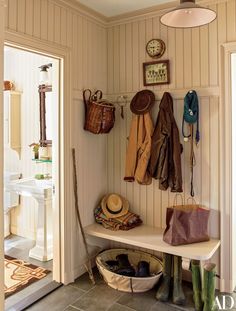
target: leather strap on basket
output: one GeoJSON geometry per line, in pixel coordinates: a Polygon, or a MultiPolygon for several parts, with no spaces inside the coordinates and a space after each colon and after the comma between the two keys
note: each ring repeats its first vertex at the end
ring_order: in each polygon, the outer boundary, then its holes
{"type": "Polygon", "coordinates": [[[102,99],[103,94],[101,90],[97,90],[91,97],[91,98],[93,101],[97,101],[102,99]]]}
{"type": "Polygon", "coordinates": [[[85,110],[85,120],[87,116],[88,106],[90,102],[92,94],[92,91],[89,89],[85,89],[83,92],[83,98],[85,110]]]}

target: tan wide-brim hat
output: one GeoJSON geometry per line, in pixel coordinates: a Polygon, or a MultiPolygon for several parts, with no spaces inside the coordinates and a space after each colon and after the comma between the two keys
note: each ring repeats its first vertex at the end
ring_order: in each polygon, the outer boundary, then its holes
{"type": "Polygon", "coordinates": [[[134,114],[141,115],[147,113],[153,106],[155,102],[155,94],[150,90],[144,89],[146,90],[139,91],[133,98],[130,104],[130,109],[134,114]]]}
{"type": "Polygon", "coordinates": [[[129,209],[129,204],[128,200],[127,200],[118,194],[114,193],[110,194],[108,194],[104,196],[101,202],[101,207],[103,212],[107,218],[115,218],[126,215],[128,213],[129,209]]]}

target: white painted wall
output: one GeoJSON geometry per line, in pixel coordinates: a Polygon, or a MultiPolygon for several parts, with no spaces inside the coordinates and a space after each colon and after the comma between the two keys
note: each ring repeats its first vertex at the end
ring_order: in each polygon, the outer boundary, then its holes
{"type": "MultiPolygon", "coordinates": [[[[166,44],[166,51],[161,59],[170,59],[170,85],[149,87],[155,94],[158,100],[152,112],[153,119],[155,123],[160,99],[165,91],[170,92],[174,100],[174,111],[176,120],[181,134],[183,107],[183,99],[188,90],[195,89],[198,94],[200,106],[200,132],[201,138],[199,147],[195,148],[196,164],[194,171],[195,200],[211,208],[210,231],[212,237],[220,237],[220,209],[225,207],[219,205],[220,195],[219,180],[220,176],[219,167],[219,106],[220,95],[219,82],[220,78],[219,71],[219,48],[222,43],[236,40],[236,4],[235,0],[212,2],[209,7],[217,12],[217,19],[210,24],[202,27],[190,29],[178,29],[168,28],[160,23],[161,12],[156,11],[146,15],[117,20],[111,23],[108,32],[108,94],[113,98],[126,93],[130,100],[137,91],[143,89],[143,78],[142,63],[153,60],[145,53],[145,44],[152,38],[161,38],[166,44]]],[[[131,209],[140,214],[145,224],[165,227],[165,221],[166,207],[173,205],[174,194],[169,191],[160,191],[156,180],[151,186],[141,186],[135,183],[131,184],[123,181],[125,165],[125,158],[131,118],[129,104],[125,111],[125,117],[123,121],[117,111],[117,121],[114,130],[108,138],[108,190],[118,192],[127,197],[131,204],[131,209]]],[[[190,145],[184,143],[181,135],[181,141],[184,145],[184,152],[182,156],[183,185],[185,190],[183,194],[185,201],[190,195],[190,167],[189,163],[190,145]]],[[[219,251],[213,259],[217,264],[218,273],[220,268],[219,251]]]]}

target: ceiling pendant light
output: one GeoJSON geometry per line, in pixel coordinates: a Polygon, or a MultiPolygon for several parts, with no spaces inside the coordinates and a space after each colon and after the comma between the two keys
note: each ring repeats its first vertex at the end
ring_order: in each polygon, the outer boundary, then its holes
{"type": "Polygon", "coordinates": [[[202,7],[196,4],[195,5],[195,0],[180,0],[180,5],[179,5],[174,9],[168,12],[161,17],[161,23],[167,26],[177,28],[189,28],[201,26],[209,23],[213,21],[216,17],[216,12],[210,9],[202,7]]]}

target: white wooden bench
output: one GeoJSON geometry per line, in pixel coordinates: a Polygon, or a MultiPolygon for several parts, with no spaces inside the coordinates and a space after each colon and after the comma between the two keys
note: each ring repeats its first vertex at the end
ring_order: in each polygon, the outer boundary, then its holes
{"type": "Polygon", "coordinates": [[[85,231],[86,235],[92,236],[105,239],[127,244],[143,248],[150,250],[157,251],[174,255],[180,256],[185,258],[198,260],[203,261],[209,260],[214,254],[220,246],[220,240],[215,239],[211,239],[210,241],[179,246],[172,246],[164,242],[162,238],[163,236],[163,229],[151,227],[152,226],[142,225],[132,229],[128,231],[113,231],[106,229],[100,224],[93,224],[85,227],[85,231]]]}

